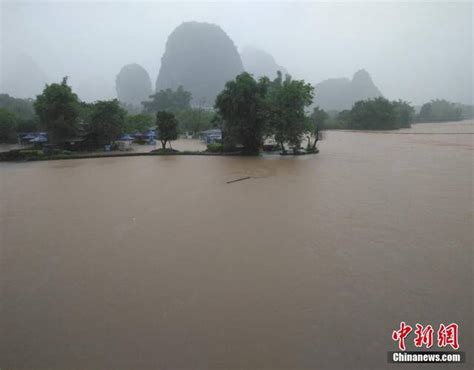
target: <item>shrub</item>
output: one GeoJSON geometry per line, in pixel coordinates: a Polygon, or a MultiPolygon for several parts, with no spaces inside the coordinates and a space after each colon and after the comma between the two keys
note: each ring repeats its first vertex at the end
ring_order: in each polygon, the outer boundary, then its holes
{"type": "Polygon", "coordinates": [[[21,150],[16,149],[18,150],[12,150],[5,152],[0,153],[0,161],[14,161],[27,160],[40,158],[44,156],[42,150],[21,150]]]}
{"type": "Polygon", "coordinates": [[[172,154],[179,153],[179,151],[175,149],[169,148],[160,148],[158,149],[153,150],[149,153],[162,154],[172,154]]]}
{"type": "Polygon", "coordinates": [[[207,151],[212,153],[216,153],[224,151],[223,150],[223,145],[220,143],[212,143],[207,145],[207,151]]]}

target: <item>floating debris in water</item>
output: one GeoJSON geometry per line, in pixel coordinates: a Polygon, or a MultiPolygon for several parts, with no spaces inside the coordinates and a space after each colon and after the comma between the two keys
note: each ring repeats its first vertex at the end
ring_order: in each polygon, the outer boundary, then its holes
{"type": "Polygon", "coordinates": [[[228,184],[240,181],[246,180],[252,178],[249,176],[247,177],[245,177],[229,181],[227,181],[227,185],[228,184]]]}

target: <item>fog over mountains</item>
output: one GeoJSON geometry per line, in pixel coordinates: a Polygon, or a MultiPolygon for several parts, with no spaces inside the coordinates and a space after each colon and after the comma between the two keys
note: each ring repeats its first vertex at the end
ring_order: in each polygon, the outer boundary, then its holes
{"type": "Polygon", "coordinates": [[[120,102],[131,105],[141,107],[141,102],[149,99],[149,97],[152,93],[151,81],[148,72],[141,66],[135,63],[126,65],[122,68],[116,78],[116,85],[117,97],[120,102]]]}
{"type": "Polygon", "coordinates": [[[323,81],[315,85],[315,93],[314,104],[326,110],[333,110],[340,111],[346,109],[350,109],[356,101],[382,96],[382,94],[373,81],[369,73],[363,69],[356,72],[351,79],[345,78],[334,78],[323,81]]]}
{"type": "Polygon", "coordinates": [[[287,74],[288,72],[284,67],[277,64],[273,56],[261,49],[257,48],[253,46],[245,46],[241,52],[241,56],[244,67],[246,71],[254,75],[255,78],[266,76],[272,79],[276,76],[277,71],[281,71],[283,75],[287,74]]]}
{"type": "Polygon", "coordinates": [[[30,55],[22,53],[22,54],[7,57],[2,54],[2,65],[0,77],[0,92],[7,92],[14,97],[25,98],[30,98],[35,96],[40,93],[49,79],[44,71],[35,61],[30,55]]]}
{"type": "MultiPolygon", "coordinates": [[[[436,97],[466,103],[472,102],[473,81],[472,8],[470,2],[402,3],[252,3],[248,2],[230,3],[113,2],[81,2],[65,0],[58,2],[1,1],[1,66],[0,90],[19,97],[34,97],[46,83],[57,82],[67,75],[74,89],[83,100],[90,101],[116,97],[115,79],[122,67],[132,61],[142,66],[150,76],[152,88],[170,86],[185,82],[192,86],[196,100],[206,100],[207,106],[223,81],[232,73],[246,69],[255,75],[271,74],[282,66],[295,78],[318,84],[328,78],[350,76],[362,67],[369,72],[378,89],[389,99],[404,99],[418,105],[436,97]],[[208,38],[218,43],[213,46],[199,40],[206,31],[192,31],[187,35],[173,34],[175,29],[192,21],[213,26],[222,32],[211,33],[208,38]],[[193,45],[181,44],[182,51],[175,49],[174,37],[193,40],[193,45]],[[185,77],[181,82],[177,76],[178,70],[185,77]],[[209,72],[214,69],[215,80],[209,72]],[[246,45],[259,45],[248,49],[246,45]]],[[[351,90],[347,80],[328,83],[344,85],[343,90],[351,90]]],[[[324,89],[333,90],[326,84],[320,85],[322,102],[324,89]]]]}
{"type": "Polygon", "coordinates": [[[156,83],[156,91],[169,88],[174,89],[181,86],[192,94],[192,104],[213,107],[216,95],[224,88],[225,83],[243,71],[242,61],[235,45],[228,35],[217,25],[198,22],[186,22],[177,27],[170,35],[167,40],[165,52],[161,60],[161,66],[156,83]]]}

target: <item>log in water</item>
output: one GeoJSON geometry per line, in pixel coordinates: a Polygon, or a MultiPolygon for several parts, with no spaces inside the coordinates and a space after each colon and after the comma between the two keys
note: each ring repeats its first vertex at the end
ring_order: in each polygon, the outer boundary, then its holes
{"type": "Polygon", "coordinates": [[[244,177],[237,179],[225,182],[228,184],[240,181],[246,180],[252,178],[248,176],[246,177],[244,177]]]}

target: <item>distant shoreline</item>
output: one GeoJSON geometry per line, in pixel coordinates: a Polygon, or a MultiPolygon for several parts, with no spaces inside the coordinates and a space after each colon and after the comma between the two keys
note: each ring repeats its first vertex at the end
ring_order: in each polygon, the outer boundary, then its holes
{"type": "Polygon", "coordinates": [[[342,129],[338,130],[329,130],[327,131],[348,132],[362,133],[381,134],[385,134],[406,135],[474,135],[474,132],[397,132],[397,130],[384,130],[386,131],[380,130],[353,130],[342,129]]]}

